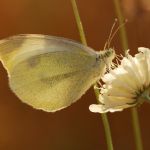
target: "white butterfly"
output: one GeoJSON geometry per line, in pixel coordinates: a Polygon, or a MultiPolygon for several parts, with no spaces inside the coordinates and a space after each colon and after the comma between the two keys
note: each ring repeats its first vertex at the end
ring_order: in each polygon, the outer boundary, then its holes
{"type": "Polygon", "coordinates": [[[10,37],[0,41],[0,58],[8,74],[10,87],[15,94],[24,102],[34,107],[34,108],[41,109],[45,111],[52,112],[59,110],[68,106],[72,103],[78,100],[95,82],[99,80],[106,70],[106,65],[111,64],[112,60],[115,56],[115,53],[113,49],[110,49],[99,52],[97,52],[92,49],[88,47],[68,39],[57,37],[43,35],[29,34],[24,35],[19,35],[10,37]]]}

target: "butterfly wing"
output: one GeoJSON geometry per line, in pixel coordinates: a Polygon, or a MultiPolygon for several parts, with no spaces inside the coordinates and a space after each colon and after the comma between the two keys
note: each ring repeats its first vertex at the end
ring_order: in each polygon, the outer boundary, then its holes
{"type": "Polygon", "coordinates": [[[62,38],[48,36],[38,35],[21,35],[17,36],[11,37],[0,42],[0,57],[2,62],[8,73],[10,87],[15,94],[24,102],[34,107],[34,108],[41,109],[46,111],[53,112],[68,106],[79,99],[91,85],[99,79],[100,75],[99,65],[96,60],[97,55],[96,52],[89,48],[75,42],[62,38]]]}

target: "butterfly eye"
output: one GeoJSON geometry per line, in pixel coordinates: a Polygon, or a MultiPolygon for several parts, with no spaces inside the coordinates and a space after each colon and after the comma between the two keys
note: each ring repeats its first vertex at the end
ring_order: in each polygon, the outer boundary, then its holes
{"type": "Polygon", "coordinates": [[[100,61],[102,59],[102,55],[99,54],[98,56],[97,54],[96,61],[100,61]]]}

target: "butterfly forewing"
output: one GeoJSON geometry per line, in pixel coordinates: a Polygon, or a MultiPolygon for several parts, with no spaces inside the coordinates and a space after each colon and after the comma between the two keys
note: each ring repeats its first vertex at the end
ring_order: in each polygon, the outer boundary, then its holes
{"type": "Polygon", "coordinates": [[[97,61],[96,62],[97,53],[91,49],[82,45],[66,39],[48,36],[38,35],[23,35],[19,36],[15,36],[1,41],[0,46],[1,47],[0,56],[4,66],[7,70],[9,75],[9,83],[12,90],[23,102],[27,103],[35,108],[40,109],[51,112],[61,109],[68,106],[72,103],[80,98],[91,85],[99,79],[100,75],[100,68],[97,61]]]}

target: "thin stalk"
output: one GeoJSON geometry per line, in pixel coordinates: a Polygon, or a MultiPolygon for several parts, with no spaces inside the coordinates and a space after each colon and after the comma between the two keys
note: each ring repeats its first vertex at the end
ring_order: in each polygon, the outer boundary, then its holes
{"type": "MultiPolygon", "coordinates": [[[[132,124],[134,132],[135,141],[136,147],[137,150],[143,150],[143,146],[142,142],[141,133],[139,122],[138,111],[137,113],[137,108],[133,107],[135,108],[131,108],[132,124]]],[[[122,46],[124,50],[125,55],[126,55],[126,51],[128,48],[128,43],[127,36],[125,28],[125,26],[121,27],[120,31],[120,35],[122,46]]],[[[120,25],[124,23],[124,18],[121,11],[119,0],[113,0],[115,8],[115,9],[119,22],[120,25]]]]}
{"type": "Polygon", "coordinates": [[[133,108],[131,108],[132,121],[134,133],[136,144],[136,149],[139,150],[143,150],[142,140],[141,137],[141,133],[139,123],[139,119],[137,110],[134,106],[133,108]]]}
{"type": "MultiPolygon", "coordinates": [[[[121,43],[124,50],[125,56],[126,54],[126,50],[128,50],[128,43],[126,31],[125,26],[122,26],[120,30],[119,29],[120,33],[119,31],[120,35],[121,43]]],[[[113,0],[115,8],[116,13],[119,21],[119,23],[121,26],[124,22],[125,21],[121,11],[120,6],[119,0],[113,0]]]]}
{"type": "Polygon", "coordinates": [[[102,115],[101,113],[102,120],[104,127],[106,138],[107,146],[108,150],[113,150],[113,146],[111,134],[110,127],[107,115],[108,114],[104,113],[102,115]]]}
{"type": "Polygon", "coordinates": [[[82,23],[80,17],[76,2],[75,0],[71,0],[72,5],[74,14],[75,16],[76,21],[78,29],[80,36],[81,42],[85,45],[87,46],[87,41],[86,40],[84,31],[82,23]]]}
{"type": "MultiPolygon", "coordinates": [[[[83,44],[86,45],[87,45],[87,44],[83,28],[82,24],[78,10],[77,5],[75,0],[71,0],[72,5],[76,21],[79,33],[80,33],[80,37],[83,44]]],[[[106,139],[107,145],[108,150],[113,150],[113,146],[112,141],[110,128],[107,116],[106,114],[101,114],[102,118],[102,120],[104,127],[106,139]]],[[[94,88],[95,93],[97,101],[98,101],[99,90],[98,92],[98,90],[94,88]]]]}

